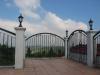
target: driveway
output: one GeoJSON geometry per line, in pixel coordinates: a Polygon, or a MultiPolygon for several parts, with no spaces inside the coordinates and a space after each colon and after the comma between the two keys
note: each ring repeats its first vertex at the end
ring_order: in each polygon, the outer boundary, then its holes
{"type": "Polygon", "coordinates": [[[23,69],[17,70],[10,68],[0,68],[0,75],[100,75],[100,69],[95,68],[91,68],[83,64],[80,64],[80,63],[69,60],[65,60],[64,58],[45,58],[39,59],[41,58],[34,59],[36,58],[32,59],[29,59],[29,58],[25,60],[25,68],[23,69]]]}

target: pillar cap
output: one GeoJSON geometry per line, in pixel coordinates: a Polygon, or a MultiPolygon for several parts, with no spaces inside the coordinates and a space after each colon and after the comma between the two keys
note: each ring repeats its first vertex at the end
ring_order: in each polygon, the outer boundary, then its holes
{"type": "Polygon", "coordinates": [[[26,28],[22,27],[15,27],[15,30],[24,30],[25,32],[26,28]]]}
{"type": "Polygon", "coordinates": [[[88,31],[86,32],[88,33],[96,33],[98,31],[90,30],[88,31]]]}

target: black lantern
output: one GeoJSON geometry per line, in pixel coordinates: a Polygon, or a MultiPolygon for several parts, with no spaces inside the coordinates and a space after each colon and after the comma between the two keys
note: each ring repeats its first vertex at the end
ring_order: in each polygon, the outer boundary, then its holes
{"type": "Polygon", "coordinates": [[[18,18],[20,25],[19,23],[19,27],[22,27],[22,22],[24,17],[23,17],[21,13],[20,16],[18,18]]]}
{"type": "Polygon", "coordinates": [[[92,25],[93,27],[93,22],[91,18],[89,21],[90,30],[93,30],[92,25]]]}
{"type": "Polygon", "coordinates": [[[68,30],[66,30],[66,37],[68,37],[68,30]]]}

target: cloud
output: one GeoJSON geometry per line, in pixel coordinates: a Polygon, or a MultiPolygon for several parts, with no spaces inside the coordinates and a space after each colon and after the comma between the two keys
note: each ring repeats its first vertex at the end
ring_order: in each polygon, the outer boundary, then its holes
{"type": "MultiPolygon", "coordinates": [[[[15,21],[4,19],[0,19],[0,28],[2,28],[12,32],[16,33],[15,28],[16,26],[17,28],[19,23],[15,21]]],[[[26,37],[28,37],[32,35],[38,31],[38,27],[29,23],[30,22],[24,21],[26,22],[23,22],[24,27],[26,28],[26,32],[25,33],[26,37]]]]}
{"type": "Polygon", "coordinates": [[[14,30],[14,26],[15,28],[17,26],[17,22],[12,21],[5,19],[0,19],[0,28],[3,28],[10,31],[15,32],[14,30]]]}
{"type": "MultiPolygon", "coordinates": [[[[49,32],[54,33],[60,35],[64,37],[65,35],[66,28],[69,32],[70,33],[75,30],[78,29],[87,30],[87,25],[84,23],[80,21],[76,21],[71,19],[64,20],[57,15],[55,14],[57,13],[52,13],[51,11],[47,11],[44,9],[43,8],[41,5],[41,1],[43,0],[39,1],[41,0],[14,0],[14,2],[19,9],[20,13],[22,13],[24,17],[24,19],[23,26],[27,28],[27,34],[31,33],[30,34],[30,35],[41,32],[49,32]]],[[[15,28],[18,24],[18,22],[16,22],[9,20],[0,19],[0,26],[8,29],[14,31],[14,26],[15,28]]]]}
{"type": "Polygon", "coordinates": [[[12,5],[10,0],[2,0],[4,1],[6,6],[9,7],[13,6],[12,5]]]}
{"type": "Polygon", "coordinates": [[[36,13],[37,8],[40,7],[40,0],[14,0],[16,5],[19,9],[22,14],[27,17],[30,17],[36,19],[40,18],[39,14],[36,13]]]}
{"type": "Polygon", "coordinates": [[[11,3],[6,3],[7,8],[8,7],[11,7],[11,3]]]}
{"type": "Polygon", "coordinates": [[[43,19],[44,28],[45,26],[47,30],[51,32],[56,33],[63,36],[66,35],[64,33],[66,30],[66,28],[69,32],[69,34],[73,31],[78,29],[87,30],[87,25],[86,24],[82,22],[78,22],[70,19],[64,20],[59,17],[55,14],[50,12],[49,11],[46,15],[44,21],[43,19]]]}
{"type": "Polygon", "coordinates": [[[39,8],[40,4],[40,0],[15,0],[16,5],[20,8],[23,9],[30,8],[37,9],[38,6],[39,8]]]}

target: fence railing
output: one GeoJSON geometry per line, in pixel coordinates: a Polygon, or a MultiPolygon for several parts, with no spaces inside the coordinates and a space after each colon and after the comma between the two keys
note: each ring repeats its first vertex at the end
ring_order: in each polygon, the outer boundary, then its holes
{"type": "Polygon", "coordinates": [[[64,56],[64,39],[61,37],[55,34],[49,33],[40,33],[33,35],[30,37],[26,39],[26,56],[33,57],[59,57],[64,56]]]}
{"type": "MultiPolygon", "coordinates": [[[[26,56],[29,57],[61,57],[65,55],[65,42],[64,38],[61,37],[55,34],[49,33],[40,33],[33,35],[26,39],[26,56]]],[[[87,47],[89,47],[87,43],[87,38],[89,38],[86,32],[82,30],[74,30],[76,31],[72,32],[70,36],[69,36],[67,41],[68,45],[68,58],[79,62],[87,64],[87,60],[88,54],[89,53],[87,49],[87,47]]],[[[0,66],[11,66],[15,64],[15,48],[16,38],[15,36],[16,34],[7,30],[0,28],[0,66]]],[[[96,33],[93,37],[93,56],[94,64],[96,65],[100,65],[100,31],[96,33]]]]}
{"type": "Polygon", "coordinates": [[[93,38],[94,42],[93,41],[94,45],[94,64],[96,65],[100,65],[100,31],[96,33],[93,38]]]}
{"type": "Polygon", "coordinates": [[[81,30],[77,30],[73,32],[72,33],[69,37],[68,40],[68,58],[71,59],[75,60],[82,63],[86,63],[87,61],[87,36],[85,31],[81,30]]]}
{"type": "Polygon", "coordinates": [[[4,29],[0,28],[0,66],[10,66],[14,65],[15,61],[15,33],[9,31],[4,29]]]}

